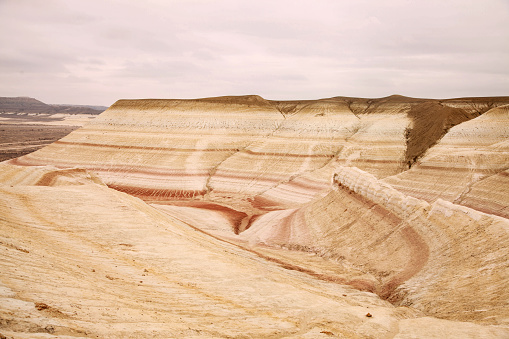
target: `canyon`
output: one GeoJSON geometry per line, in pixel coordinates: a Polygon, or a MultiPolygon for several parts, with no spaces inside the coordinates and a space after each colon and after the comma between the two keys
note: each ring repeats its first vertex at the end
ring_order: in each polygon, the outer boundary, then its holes
{"type": "Polygon", "coordinates": [[[338,97],[317,100],[275,101],[253,95],[195,99],[153,99],[121,100],[68,135],[32,153],[0,162],[0,334],[7,338],[199,338],[422,338],[509,338],[509,128],[509,97],[422,99],[396,95],[377,99],[338,97]]]}

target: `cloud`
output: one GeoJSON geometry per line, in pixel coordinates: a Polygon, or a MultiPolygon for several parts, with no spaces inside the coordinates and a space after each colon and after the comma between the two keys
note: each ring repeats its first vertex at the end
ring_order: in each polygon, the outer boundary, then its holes
{"type": "Polygon", "coordinates": [[[49,103],[58,102],[102,104],[109,105],[119,98],[142,97],[176,97],[189,98],[219,95],[259,94],[270,99],[315,98],[341,95],[376,97],[395,93],[423,97],[508,95],[509,76],[509,6],[506,0],[489,0],[481,2],[471,0],[425,1],[407,0],[369,1],[312,0],[248,1],[224,0],[123,1],[117,0],[50,0],[42,2],[25,0],[1,0],[0,8],[0,95],[31,95],[49,103]]]}

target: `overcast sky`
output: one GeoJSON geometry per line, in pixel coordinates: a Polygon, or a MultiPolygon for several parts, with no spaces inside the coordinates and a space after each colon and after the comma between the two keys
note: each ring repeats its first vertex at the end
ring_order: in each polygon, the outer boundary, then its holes
{"type": "Polygon", "coordinates": [[[120,98],[192,98],[227,95],[257,94],[269,99],[311,99],[338,96],[381,97],[396,94],[417,97],[440,98],[509,95],[509,0],[281,0],[210,0],[138,0],[0,0],[0,96],[30,96],[49,103],[110,105],[120,98]]]}

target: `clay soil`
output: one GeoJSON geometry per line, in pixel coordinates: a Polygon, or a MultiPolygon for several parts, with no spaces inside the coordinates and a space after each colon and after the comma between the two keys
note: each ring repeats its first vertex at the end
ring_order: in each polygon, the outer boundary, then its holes
{"type": "Polygon", "coordinates": [[[0,161],[3,161],[21,156],[35,151],[60,139],[79,127],[80,126],[54,126],[34,124],[29,125],[25,124],[0,124],[0,161]]]}

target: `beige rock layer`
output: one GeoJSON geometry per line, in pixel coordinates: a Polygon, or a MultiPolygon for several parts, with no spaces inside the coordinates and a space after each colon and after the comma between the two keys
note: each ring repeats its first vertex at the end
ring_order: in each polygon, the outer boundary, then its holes
{"type": "Polygon", "coordinates": [[[94,174],[84,169],[77,168],[69,169],[59,169],[53,166],[34,166],[28,167],[12,165],[6,162],[0,163],[0,182],[2,185],[17,186],[56,186],[79,185],[94,183],[104,185],[100,179],[94,174]]]}
{"type": "Polygon", "coordinates": [[[152,208],[140,200],[91,182],[85,185],[53,186],[0,186],[1,271],[0,290],[2,325],[0,330],[3,335],[23,338],[74,337],[126,338],[131,337],[264,337],[281,336],[316,338],[334,336],[347,338],[378,337],[410,338],[417,336],[442,337],[444,332],[437,332],[434,327],[446,328],[450,336],[493,337],[508,335],[509,331],[499,326],[486,326],[428,318],[408,307],[395,307],[375,295],[323,280],[266,259],[264,255],[209,236],[152,208]]]}

